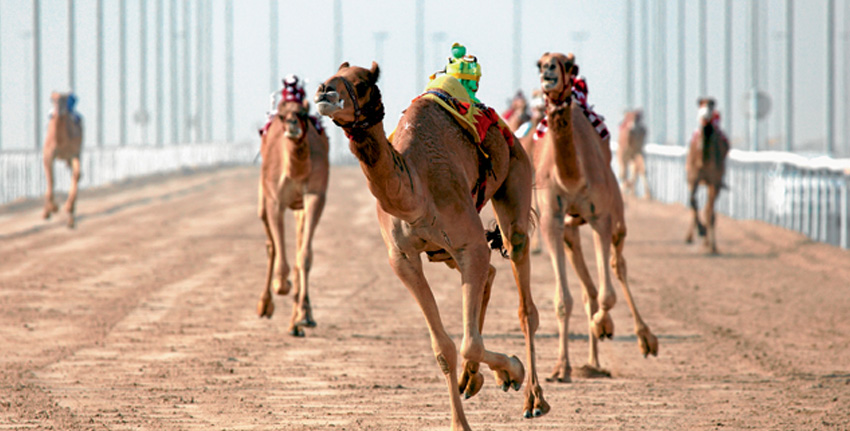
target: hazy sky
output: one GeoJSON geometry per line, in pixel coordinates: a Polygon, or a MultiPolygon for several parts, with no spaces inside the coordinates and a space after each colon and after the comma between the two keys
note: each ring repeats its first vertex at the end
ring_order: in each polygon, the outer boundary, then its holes
{"type": "MultiPolygon", "coordinates": [[[[419,92],[428,74],[443,67],[452,42],[462,42],[484,67],[479,99],[501,111],[513,93],[513,0],[464,1],[424,0],[425,76],[415,75],[415,2],[411,0],[342,0],[343,32],[343,59],[364,67],[378,59],[382,69],[381,86],[387,113],[385,128],[392,130],[400,113],[419,92]],[[387,32],[380,59],[375,58],[377,32],[387,32]],[[438,33],[446,35],[436,44],[438,33]]],[[[590,88],[590,101],[615,133],[625,106],[626,0],[544,1],[522,0],[521,87],[527,95],[538,85],[535,61],[545,51],[575,52],[590,88]]],[[[32,55],[32,1],[0,0],[0,115],[3,149],[33,148],[32,55]]],[[[235,50],[235,127],[237,140],[258,140],[256,129],[264,120],[270,89],[268,0],[234,0],[235,50]]],[[[795,145],[816,150],[822,146],[825,128],[826,0],[795,1],[795,145]]],[[[307,90],[311,97],[318,83],[335,73],[333,0],[277,1],[279,9],[279,75],[295,73],[309,80],[307,90]]],[[[781,146],[784,130],[784,0],[762,0],[762,89],[773,95],[773,109],[765,124],[769,139],[781,146]]],[[[49,91],[67,89],[67,0],[41,0],[42,70],[42,112],[47,117],[49,91]]],[[[96,96],[95,41],[95,0],[76,0],[75,4],[76,34],[76,90],[80,99],[78,109],[86,118],[88,145],[94,145],[96,96]]],[[[733,0],[733,92],[731,137],[736,148],[747,148],[745,123],[742,98],[748,86],[750,1],[733,0]]],[[[677,81],[677,18],[679,1],[664,1],[664,20],[655,16],[658,0],[648,0],[650,37],[662,21],[666,22],[666,142],[679,143],[677,81]]],[[[118,76],[119,0],[105,0],[106,65],[105,90],[106,108],[104,130],[107,146],[118,142],[118,76]]],[[[224,0],[202,0],[213,7],[213,136],[216,141],[225,139],[224,0]]],[[[140,142],[140,129],[131,120],[140,103],[139,34],[140,0],[127,0],[128,132],[132,144],[140,142]]],[[[719,99],[719,110],[726,112],[723,81],[724,1],[708,1],[708,93],[719,99]]],[[[848,31],[847,0],[836,0],[836,146],[847,148],[845,84],[848,31]]],[[[698,70],[698,1],[686,0],[686,130],[695,126],[698,70]]],[[[156,96],[155,18],[158,0],[147,1],[148,31],[147,105],[154,112],[156,96]]],[[[164,93],[165,141],[170,139],[170,78],[168,24],[170,0],[164,0],[166,25],[164,93]]],[[[635,0],[635,101],[644,101],[639,80],[652,71],[641,71],[640,36],[641,0],[635,0]]],[[[178,30],[182,36],[183,1],[178,1],[178,30]]],[[[188,57],[194,62],[194,19],[189,33],[193,51],[188,57]]],[[[147,134],[151,143],[155,136],[152,122],[147,134]]],[[[334,148],[346,152],[348,147],[331,143],[334,148]]],[[[650,84],[652,94],[662,89],[650,84]]],[[[198,3],[190,1],[192,15],[198,3]]],[[[183,95],[181,68],[179,95],[183,95]]],[[[179,62],[185,57],[180,44],[179,62]]],[[[195,92],[194,75],[190,92],[195,92]]]]}

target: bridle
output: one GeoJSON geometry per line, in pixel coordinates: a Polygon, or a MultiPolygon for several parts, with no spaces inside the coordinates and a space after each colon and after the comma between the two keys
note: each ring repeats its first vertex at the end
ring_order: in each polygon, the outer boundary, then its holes
{"type": "MultiPolygon", "coordinates": [[[[341,80],[345,86],[348,93],[351,99],[354,111],[354,121],[347,123],[343,123],[332,117],[332,121],[338,126],[346,130],[346,134],[349,135],[348,130],[365,130],[381,122],[384,117],[384,110],[383,106],[380,102],[380,96],[376,97],[377,103],[372,101],[361,107],[357,97],[357,94],[352,83],[343,76],[336,77],[341,80]],[[370,108],[373,104],[375,107],[369,112],[364,112],[366,108],[370,108]],[[362,115],[364,119],[359,119],[362,115]]],[[[373,89],[377,90],[377,86],[373,89]]]]}

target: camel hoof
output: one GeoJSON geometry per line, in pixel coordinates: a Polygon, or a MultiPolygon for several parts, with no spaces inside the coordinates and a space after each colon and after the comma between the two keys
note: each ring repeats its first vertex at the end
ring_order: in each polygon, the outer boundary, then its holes
{"type": "Polygon", "coordinates": [[[658,351],[658,341],[656,336],[649,331],[649,329],[645,329],[637,332],[639,347],[645,358],[649,356],[650,354],[657,357],[658,351]]]}
{"type": "Polygon", "coordinates": [[[685,243],[688,244],[692,244],[693,242],[693,236],[694,235],[690,234],[685,238],[685,243]]]}
{"type": "Polygon", "coordinates": [[[261,319],[263,317],[271,318],[274,312],[274,304],[271,299],[267,300],[262,299],[258,302],[257,309],[258,315],[261,319]]]}
{"type": "Polygon", "coordinates": [[[609,312],[599,310],[594,315],[592,321],[593,334],[601,341],[606,337],[610,339],[613,338],[614,330],[614,324],[609,312]]]}
{"type": "Polygon", "coordinates": [[[610,371],[589,364],[585,364],[576,371],[577,377],[588,378],[610,378],[611,376],[610,371]]]}
{"type": "Polygon", "coordinates": [[[287,280],[283,283],[278,279],[274,279],[272,283],[272,288],[276,294],[281,295],[287,295],[290,291],[292,287],[291,281],[287,280]]]}
{"type": "Polygon", "coordinates": [[[463,392],[464,394],[464,399],[469,399],[476,395],[480,390],[483,386],[484,378],[482,374],[477,372],[471,374],[465,389],[463,392]]]}
{"type": "Polygon", "coordinates": [[[571,367],[568,366],[564,367],[558,364],[555,368],[552,374],[545,380],[548,382],[571,383],[571,367]]]}
{"type": "Polygon", "coordinates": [[[297,324],[297,326],[307,328],[315,328],[318,324],[313,320],[309,318],[307,318],[300,320],[297,324]]]}
{"type": "Polygon", "coordinates": [[[305,332],[300,328],[296,326],[290,330],[289,334],[294,337],[301,338],[305,337],[305,332]]]}

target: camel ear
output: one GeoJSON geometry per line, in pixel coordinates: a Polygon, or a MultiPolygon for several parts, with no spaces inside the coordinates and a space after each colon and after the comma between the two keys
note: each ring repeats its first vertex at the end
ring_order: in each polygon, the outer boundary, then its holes
{"type": "Polygon", "coordinates": [[[579,66],[574,64],[570,67],[569,74],[574,76],[578,76],[579,72],[579,66]]]}
{"type": "Polygon", "coordinates": [[[339,66],[338,70],[342,70],[342,69],[350,67],[349,62],[346,61],[339,66]]]}
{"type": "Polygon", "coordinates": [[[380,69],[377,63],[378,62],[373,61],[372,64],[370,71],[370,80],[372,84],[374,84],[378,81],[380,74],[380,69]]]}

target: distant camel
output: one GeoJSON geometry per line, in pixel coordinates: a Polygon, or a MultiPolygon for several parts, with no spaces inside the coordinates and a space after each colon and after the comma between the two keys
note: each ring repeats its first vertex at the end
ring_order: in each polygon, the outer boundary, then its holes
{"type": "Polygon", "coordinates": [[[549,380],[567,382],[572,379],[568,351],[569,323],[573,302],[567,286],[564,250],[583,286],[583,298],[589,325],[589,363],[581,369],[588,376],[610,375],[598,365],[597,340],[613,336],[614,324],[609,312],[616,302],[608,264],[609,260],[622,287],[634,320],[638,344],[643,355],[657,355],[658,347],[657,339],[640,317],[628,286],[625,261],[623,254],[626,232],[622,198],[599,132],[593,126],[580,103],[574,100],[571,76],[575,76],[573,55],[544,53],[538,63],[541,85],[546,98],[548,130],[535,147],[534,161],[541,208],[541,229],[555,271],[556,281],[555,303],[559,326],[559,360],[549,380]],[[578,226],[588,223],[593,231],[600,288],[598,292],[594,286],[583,257],[578,226]]]}
{"type": "Polygon", "coordinates": [[[511,130],[511,131],[516,132],[522,124],[530,120],[530,116],[528,110],[528,103],[524,95],[520,89],[511,100],[509,108],[501,114],[504,119],[511,130]]]}
{"type": "MultiPolygon", "coordinates": [[[[532,167],[522,147],[514,144],[509,131],[500,129],[496,112],[486,111],[489,121],[479,125],[480,131],[473,136],[439,101],[465,109],[477,109],[468,96],[436,88],[413,101],[399,121],[392,143],[385,136],[383,124],[384,110],[377,82],[379,75],[378,64],[373,62],[371,69],[341,65],[337,73],[319,86],[316,97],[319,112],[330,117],[349,137],[351,151],[359,160],[370,190],[377,199],[378,220],[389,255],[389,264],[420,305],[430,331],[432,349],[448,386],[452,415],[452,430],[469,430],[460,398],[461,392],[468,398],[476,394],[484,382],[478,365],[485,362],[493,372],[499,387],[519,389],[525,378],[524,417],[540,416],[550,411],[537,378],[535,361],[534,336],[538,326],[538,313],[531,296],[528,233],[530,228],[532,167]],[[481,333],[495,273],[478,210],[487,202],[491,201],[501,233],[494,236],[503,241],[512,265],[519,292],[519,318],[525,341],[529,371],[527,376],[520,359],[486,349],[481,333]],[[458,382],[456,346],[443,325],[433,293],[425,277],[420,255],[424,252],[431,261],[441,261],[461,272],[463,303],[462,377],[458,382]]],[[[446,74],[446,83],[465,95],[466,91],[458,80],[446,74]]]]}
{"type": "Polygon", "coordinates": [[[54,178],[53,163],[54,159],[65,160],[72,172],[72,181],[64,208],[68,215],[67,225],[70,229],[75,227],[75,205],[81,173],[80,158],[82,148],[83,126],[81,117],[73,111],[76,100],[74,93],[64,93],[52,92],[51,99],[53,109],[48,123],[48,127],[43,149],[43,161],[47,185],[43,218],[47,219],[58,210],[57,206],[54,201],[54,178]]]}
{"type": "Polygon", "coordinates": [[[284,81],[283,96],[262,135],[261,153],[262,161],[259,189],[259,215],[264,225],[267,236],[268,268],[266,282],[257,310],[260,317],[271,317],[275,309],[270,290],[285,296],[293,285],[288,279],[289,267],[286,261],[283,212],[288,208],[294,211],[296,240],[295,291],[293,297],[293,308],[289,329],[292,336],[304,336],[303,327],[315,327],[309,297],[309,274],[312,264],[312,239],[325,204],[329,173],[328,139],[317,120],[308,115],[309,102],[305,99],[303,90],[295,77],[291,77],[284,81]]]}
{"type": "Polygon", "coordinates": [[[704,244],[712,254],[717,254],[715,231],[715,217],[714,206],[721,189],[724,185],[723,178],[725,171],[725,160],[730,147],[729,143],[719,126],[719,116],[715,111],[715,101],[711,98],[702,98],[698,100],[700,125],[692,136],[686,161],[686,169],[690,200],[693,218],[686,237],[686,243],[693,243],[693,235],[695,226],[700,236],[705,236],[704,244]],[[701,183],[706,185],[708,193],[705,211],[705,224],[700,222],[696,197],[697,188],[701,183]]]}
{"type": "Polygon", "coordinates": [[[650,187],[646,174],[646,166],[644,152],[644,147],[646,136],[646,128],[642,121],[642,110],[633,110],[626,112],[619,129],[618,146],[617,156],[619,165],[619,175],[621,185],[625,194],[635,194],[634,188],[638,178],[642,179],[644,187],[644,197],[651,199],[650,187]]]}

